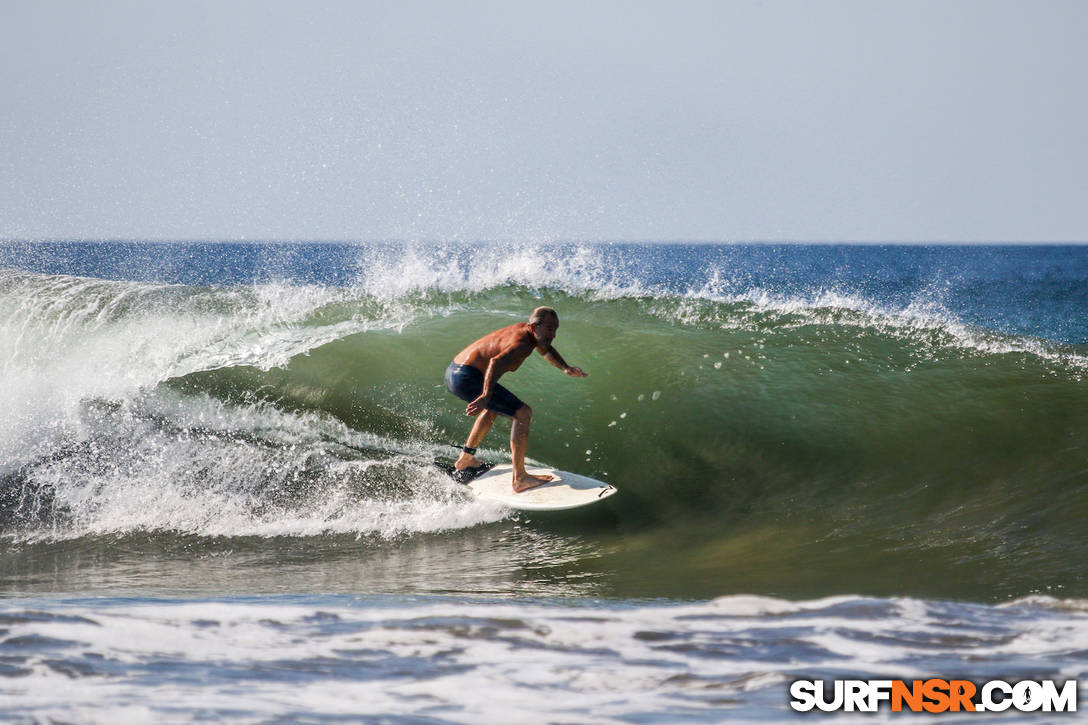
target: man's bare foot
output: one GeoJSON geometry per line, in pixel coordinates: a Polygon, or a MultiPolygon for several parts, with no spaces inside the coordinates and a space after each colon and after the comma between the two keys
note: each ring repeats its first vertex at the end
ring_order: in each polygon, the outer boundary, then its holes
{"type": "Polygon", "coordinates": [[[515,493],[519,493],[538,486],[553,480],[553,475],[534,476],[527,473],[521,477],[515,476],[513,480],[513,488],[515,493]]]}
{"type": "Polygon", "coordinates": [[[463,470],[476,467],[483,465],[483,461],[481,461],[474,456],[466,453],[462,453],[454,464],[454,468],[457,470],[463,470]]]}

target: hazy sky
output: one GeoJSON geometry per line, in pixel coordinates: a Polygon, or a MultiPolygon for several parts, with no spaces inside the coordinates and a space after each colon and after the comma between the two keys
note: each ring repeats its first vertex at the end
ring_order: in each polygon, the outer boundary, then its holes
{"type": "Polygon", "coordinates": [[[1088,2],[937,1],[559,2],[56,2],[0,0],[0,238],[584,240],[1088,240],[1088,2]]]}

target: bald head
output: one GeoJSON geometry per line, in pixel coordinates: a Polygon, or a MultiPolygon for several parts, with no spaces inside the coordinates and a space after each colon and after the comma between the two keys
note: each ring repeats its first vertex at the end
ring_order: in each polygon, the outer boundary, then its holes
{"type": "Polygon", "coordinates": [[[542,306],[533,310],[528,320],[529,324],[541,324],[545,322],[558,323],[558,317],[557,313],[553,308],[542,306]]]}
{"type": "Polygon", "coordinates": [[[558,316],[555,310],[549,307],[537,307],[531,314],[528,323],[539,347],[547,348],[555,337],[559,324],[558,316]]]}

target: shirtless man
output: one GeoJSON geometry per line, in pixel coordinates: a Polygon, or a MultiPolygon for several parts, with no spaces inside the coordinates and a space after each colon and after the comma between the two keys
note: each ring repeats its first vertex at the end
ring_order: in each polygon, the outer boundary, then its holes
{"type": "Polygon", "coordinates": [[[516,494],[551,480],[551,476],[532,476],[526,472],[524,464],[532,409],[496,381],[505,373],[517,370],[535,348],[550,363],[572,377],[587,377],[587,373],[576,367],[570,367],[551,344],[559,327],[558,315],[553,308],[539,307],[533,311],[528,321],[519,323],[494,331],[468,346],[457,355],[446,371],[445,384],[450,392],[468,403],[465,415],[476,416],[475,423],[454,469],[460,471],[484,465],[473,455],[498,414],[513,418],[510,442],[513,460],[513,488],[516,494]]]}

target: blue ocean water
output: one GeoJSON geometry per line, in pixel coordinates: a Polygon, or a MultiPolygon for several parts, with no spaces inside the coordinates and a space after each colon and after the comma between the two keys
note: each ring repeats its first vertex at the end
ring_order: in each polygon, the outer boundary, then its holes
{"type": "MultiPolygon", "coordinates": [[[[814,677],[1080,678],[1086,670],[1088,517],[1088,246],[637,245],[8,242],[0,245],[0,683],[6,721],[708,722],[787,719],[789,681],[814,677]],[[464,344],[542,304],[558,308],[563,325],[555,346],[590,378],[570,380],[536,359],[502,381],[535,408],[530,457],[613,482],[620,493],[581,515],[521,516],[474,500],[430,466],[472,423],[440,383],[445,364],[464,344]]],[[[505,431],[497,424],[480,455],[506,460],[505,431]]]]}
{"type": "MultiPolygon", "coordinates": [[[[612,243],[591,246],[611,281],[621,284],[637,281],[653,290],[679,293],[699,288],[716,272],[722,289],[739,293],[762,290],[786,296],[836,289],[888,307],[904,307],[924,296],[957,319],[997,331],[1040,337],[1075,344],[1088,344],[1088,251],[1081,245],[901,245],[646,244],[612,243]]],[[[194,243],[86,242],[10,243],[0,245],[0,265],[43,273],[189,285],[238,285],[284,281],[299,284],[352,286],[371,260],[397,259],[405,250],[401,243],[194,243]]],[[[433,255],[440,265],[456,260],[465,265],[483,250],[512,245],[419,245],[420,254],[433,255]]],[[[587,245],[555,244],[543,247],[553,261],[568,258],[587,245]]]]}

